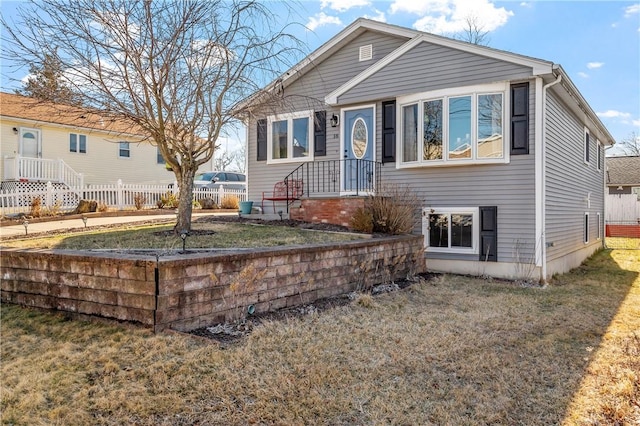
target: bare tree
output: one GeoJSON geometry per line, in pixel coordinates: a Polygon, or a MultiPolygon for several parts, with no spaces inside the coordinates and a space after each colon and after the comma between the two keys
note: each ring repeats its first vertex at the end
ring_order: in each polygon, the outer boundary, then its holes
{"type": "Polygon", "coordinates": [[[620,141],[620,145],[619,146],[622,150],[625,156],[640,156],[640,136],[636,132],[632,132],[628,137],[620,141]]]}
{"type": "MultiPolygon", "coordinates": [[[[77,0],[66,2],[55,0],[35,0],[20,7],[17,22],[1,21],[7,35],[3,39],[3,57],[21,65],[32,64],[42,66],[49,56],[60,64],[67,82],[81,96],[84,104],[133,123],[135,132],[147,135],[149,142],[156,145],[176,177],[180,190],[176,233],[189,232],[191,228],[193,178],[199,166],[211,160],[223,127],[238,118],[245,100],[295,62],[300,55],[300,41],[286,32],[286,25],[277,30],[273,27],[288,20],[273,15],[268,4],[255,1],[225,0],[192,1],[184,0],[77,0]]],[[[273,105],[282,94],[273,89],[263,96],[254,97],[252,103],[261,102],[273,105]]]]}
{"type": "Polygon", "coordinates": [[[488,45],[490,41],[489,32],[484,29],[485,27],[477,16],[473,15],[468,15],[465,19],[465,25],[464,29],[454,36],[454,38],[474,44],[479,45],[488,45]]]}

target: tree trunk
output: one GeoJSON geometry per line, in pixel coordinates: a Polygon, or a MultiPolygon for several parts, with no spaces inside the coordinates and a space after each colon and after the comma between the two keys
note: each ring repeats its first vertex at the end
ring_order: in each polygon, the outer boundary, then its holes
{"type": "Polygon", "coordinates": [[[193,180],[195,175],[196,169],[191,170],[191,168],[187,169],[183,164],[181,179],[178,183],[179,187],[179,194],[178,205],[177,222],[174,228],[175,234],[189,233],[191,229],[191,225],[193,202],[193,180]]]}

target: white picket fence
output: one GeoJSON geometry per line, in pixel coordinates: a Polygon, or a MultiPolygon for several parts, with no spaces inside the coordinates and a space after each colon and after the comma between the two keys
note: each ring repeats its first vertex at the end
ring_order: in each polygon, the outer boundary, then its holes
{"type": "Polygon", "coordinates": [[[606,203],[606,211],[605,218],[607,223],[639,223],[640,219],[640,200],[638,194],[607,194],[606,203]]]}
{"type": "MultiPolygon", "coordinates": [[[[50,182],[43,184],[30,183],[21,185],[17,184],[10,188],[0,190],[0,213],[5,216],[23,213],[29,213],[33,202],[36,198],[40,199],[41,207],[51,210],[55,209],[61,212],[69,212],[75,210],[80,200],[91,200],[106,205],[109,209],[128,210],[136,208],[136,199],[142,202],[142,209],[157,208],[161,198],[172,194],[177,196],[179,189],[177,184],[169,185],[152,185],[126,184],[119,180],[116,184],[104,185],[89,185],[79,188],[55,185],[50,182]]],[[[213,189],[202,188],[193,190],[193,198],[198,201],[207,198],[212,198],[218,206],[226,195],[237,197],[238,201],[247,201],[246,189],[228,189],[221,185],[219,188],[213,189]]]]}

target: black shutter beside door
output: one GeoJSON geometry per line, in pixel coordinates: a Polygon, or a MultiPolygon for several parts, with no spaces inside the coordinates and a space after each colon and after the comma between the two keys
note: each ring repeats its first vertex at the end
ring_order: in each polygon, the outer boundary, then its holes
{"type": "Polygon", "coordinates": [[[394,99],[393,101],[382,102],[382,163],[395,162],[396,137],[396,102],[394,99]]]}

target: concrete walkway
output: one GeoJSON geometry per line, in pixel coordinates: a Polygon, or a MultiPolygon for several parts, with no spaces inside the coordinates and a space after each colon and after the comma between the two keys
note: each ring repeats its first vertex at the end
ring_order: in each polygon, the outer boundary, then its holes
{"type": "MultiPolygon", "coordinates": [[[[100,217],[89,217],[87,221],[87,228],[107,225],[128,223],[132,223],[164,219],[175,220],[176,214],[160,214],[142,215],[128,216],[100,217]]],[[[27,229],[28,234],[44,233],[52,231],[57,231],[66,229],[83,228],[85,225],[81,218],[76,218],[29,223],[27,229]]],[[[0,238],[21,235],[25,235],[25,227],[21,224],[12,224],[12,225],[0,227],[0,238]]],[[[237,213],[225,212],[203,212],[199,211],[193,213],[193,220],[203,216],[218,215],[220,216],[227,215],[237,216],[237,213]]]]}

